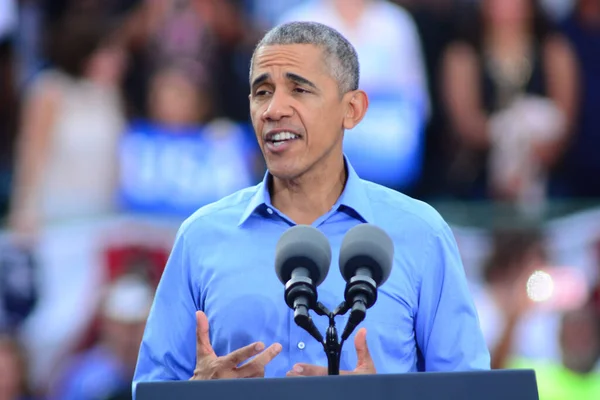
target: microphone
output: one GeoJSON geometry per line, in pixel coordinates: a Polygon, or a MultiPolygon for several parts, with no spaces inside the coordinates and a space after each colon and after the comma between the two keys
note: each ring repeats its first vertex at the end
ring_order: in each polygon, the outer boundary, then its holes
{"type": "Polygon", "coordinates": [[[294,320],[296,324],[306,330],[319,342],[323,342],[323,338],[309,315],[309,310],[317,308],[317,293],[316,289],[325,279],[329,271],[331,260],[331,248],[328,240],[324,234],[314,227],[306,225],[296,225],[285,232],[280,238],[276,246],[275,269],[278,278],[285,286],[285,302],[294,312],[294,320]]]}
{"type": "Polygon", "coordinates": [[[341,274],[347,283],[344,295],[346,307],[351,308],[350,316],[342,334],[342,342],[347,339],[359,323],[363,321],[366,315],[366,310],[374,305],[377,299],[377,288],[383,284],[389,277],[393,263],[394,247],[392,240],[383,229],[371,224],[363,223],[350,229],[343,239],[339,256],[339,266],[341,274]]]}

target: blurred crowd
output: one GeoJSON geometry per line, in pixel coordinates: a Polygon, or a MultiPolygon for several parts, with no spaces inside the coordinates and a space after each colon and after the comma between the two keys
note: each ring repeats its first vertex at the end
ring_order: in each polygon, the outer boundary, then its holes
{"type": "MultiPolygon", "coordinates": [[[[345,134],[344,151],[360,176],[426,201],[504,204],[514,208],[523,221],[534,221],[552,202],[581,200],[600,207],[600,15],[599,0],[0,0],[0,221],[4,221],[0,239],[0,399],[129,399],[131,378],[147,313],[177,225],[196,209],[261,180],[266,170],[248,116],[248,68],[255,44],[272,25],[295,20],[312,20],[330,25],[346,36],[357,49],[361,67],[361,86],[370,96],[369,112],[359,126],[345,134]]],[[[558,254],[546,229],[533,223],[483,232],[488,248],[476,264],[477,274],[468,274],[494,368],[536,368],[541,399],[600,399],[600,212],[577,219],[590,228],[576,234],[586,243],[584,267],[577,268],[577,260],[558,254]]],[[[456,235],[464,255],[483,251],[456,235]]]]}

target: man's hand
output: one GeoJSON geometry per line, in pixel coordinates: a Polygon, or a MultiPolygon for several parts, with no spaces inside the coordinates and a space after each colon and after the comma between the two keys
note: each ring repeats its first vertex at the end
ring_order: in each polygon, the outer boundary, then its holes
{"type": "Polygon", "coordinates": [[[264,367],[281,352],[282,346],[278,343],[274,343],[266,349],[263,343],[259,342],[254,343],[234,351],[226,356],[218,357],[215,353],[210,342],[209,335],[209,326],[207,316],[201,311],[196,312],[197,325],[196,336],[197,336],[196,365],[193,376],[190,380],[228,379],[235,378],[245,378],[264,377],[264,367]],[[257,356],[254,359],[239,367],[237,366],[253,356],[257,356]]]}
{"type": "MultiPolygon", "coordinates": [[[[366,339],[366,328],[361,328],[357,333],[354,341],[358,360],[356,367],[353,371],[340,371],[340,375],[357,374],[375,374],[376,370],[368,349],[366,339]]],[[[325,367],[301,363],[294,365],[293,369],[286,374],[288,376],[324,376],[328,375],[328,369],[325,367]]]]}

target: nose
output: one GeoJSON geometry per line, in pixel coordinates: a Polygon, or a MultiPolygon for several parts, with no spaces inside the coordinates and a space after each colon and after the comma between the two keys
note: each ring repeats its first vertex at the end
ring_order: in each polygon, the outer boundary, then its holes
{"type": "Polygon", "coordinates": [[[282,91],[278,91],[276,90],[271,97],[267,107],[262,116],[263,120],[268,121],[278,121],[286,117],[291,117],[294,112],[289,100],[289,97],[282,91]]]}

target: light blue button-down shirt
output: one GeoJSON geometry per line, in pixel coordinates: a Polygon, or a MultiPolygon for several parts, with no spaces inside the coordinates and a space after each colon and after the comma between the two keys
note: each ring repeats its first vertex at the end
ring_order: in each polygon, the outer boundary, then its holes
{"type": "MultiPolygon", "coordinates": [[[[256,341],[282,343],[283,350],[266,368],[266,377],[284,377],[296,362],[328,365],[322,345],[293,322],[293,311],[284,303],[284,288],[276,276],[274,268],[275,247],[279,237],[295,223],[271,205],[266,175],[263,182],[200,209],[182,224],[158,288],[142,342],[134,382],[165,380],[188,380],[193,374],[196,358],[196,310],[203,310],[207,315],[210,326],[210,339],[216,354],[221,356],[256,341]]],[[[378,299],[361,325],[366,327],[368,345],[377,370],[380,374],[422,371],[456,371],[490,369],[490,359],[467,283],[458,249],[450,228],[432,207],[392,190],[360,179],[347,162],[348,178],[344,191],[332,209],[312,224],[327,236],[332,246],[332,264],[327,278],[318,288],[319,300],[332,310],[343,300],[345,284],[338,267],[339,250],[344,234],[355,225],[366,222],[376,224],[389,234],[395,245],[394,264],[390,277],[379,289],[378,299]]],[[[352,335],[343,348],[340,369],[353,370],[357,361],[352,335]]],[[[328,325],[327,318],[312,314],[317,326],[324,335],[328,325]]],[[[348,315],[337,317],[338,333],[343,330],[348,315]]]]}

